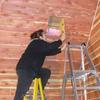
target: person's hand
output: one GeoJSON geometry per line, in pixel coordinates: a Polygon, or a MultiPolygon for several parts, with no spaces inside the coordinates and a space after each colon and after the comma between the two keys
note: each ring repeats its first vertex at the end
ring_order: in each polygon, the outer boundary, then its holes
{"type": "Polygon", "coordinates": [[[66,37],[65,33],[62,33],[60,37],[61,41],[64,42],[66,38],[66,37]]]}
{"type": "Polygon", "coordinates": [[[66,48],[67,44],[66,43],[62,46],[61,51],[62,51],[66,48]]]}

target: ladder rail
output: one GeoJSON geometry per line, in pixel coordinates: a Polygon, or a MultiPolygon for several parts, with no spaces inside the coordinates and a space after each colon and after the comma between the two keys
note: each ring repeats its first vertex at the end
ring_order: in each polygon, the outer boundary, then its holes
{"type": "MultiPolygon", "coordinates": [[[[82,45],[80,49],[81,49],[81,59],[82,67],[82,71],[85,71],[84,58],[84,49],[82,45]]],[[[86,88],[86,84],[84,83],[86,83],[86,79],[87,75],[84,75],[83,78],[83,82],[84,88],[86,88]]],[[[88,90],[84,89],[84,99],[87,100],[87,91],[88,90]]]]}
{"type": "Polygon", "coordinates": [[[100,85],[100,79],[97,73],[96,68],[95,68],[93,63],[90,57],[87,49],[85,44],[83,44],[84,52],[86,56],[89,63],[90,69],[95,71],[95,73],[91,73],[95,76],[97,83],[97,85],[100,85]]]}
{"type": "MultiPolygon", "coordinates": [[[[67,66],[66,58],[67,59],[67,47],[65,48],[64,76],[63,76],[62,91],[61,91],[61,100],[64,100],[65,99],[65,88],[66,88],[66,83],[67,83],[67,72],[66,72],[66,66],[67,66]]],[[[67,45],[66,45],[67,46],[67,45]]]]}
{"type": "Polygon", "coordinates": [[[69,47],[70,43],[68,43],[68,57],[70,66],[71,74],[72,78],[71,79],[72,86],[74,94],[74,96],[75,100],[78,100],[78,97],[76,87],[76,83],[75,76],[73,71],[74,69],[71,57],[70,50],[70,45],[69,47]]]}
{"type": "Polygon", "coordinates": [[[61,96],[61,100],[64,100],[65,98],[65,92],[67,80],[67,73],[65,73],[64,76],[62,86],[61,96]]]}

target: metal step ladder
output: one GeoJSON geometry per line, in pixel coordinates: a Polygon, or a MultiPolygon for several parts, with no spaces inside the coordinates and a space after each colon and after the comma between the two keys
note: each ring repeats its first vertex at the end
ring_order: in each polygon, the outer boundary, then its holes
{"type": "Polygon", "coordinates": [[[71,96],[74,96],[74,100],[79,100],[78,96],[80,96],[78,95],[84,96],[84,100],[87,100],[87,90],[100,90],[100,79],[91,59],[89,55],[88,50],[85,44],[85,43],[80,44],[82,45],[71,45],[68,41],[68,44],[65,51],[65,59],[64,70],[64,74],[62,86],[61,96],[61,100],[65,100],[65,96],[66,96],[65,92],[66,88],[66,82],[67,84],[69,79],[70,80],[72,85],[73,95],[71,96]],[[71,52],[75,49],[79,49],[79,50],[81,57],[81,63],[78,70],[74,70],[74,65],[72,59],[72,57],[71,52]],[[96,81],[96,85],[94,86],[87,86],[86,84],[87,76],[91,76],[91,75],[95,77],[96,81]],[[66,61],[68,55],[68,58],[70,67],[70,71],[69,74],[66,70],[67,66],[66,61]],[[89,68],[87,71],[85,68],[85,60],[84,62],[85,58],[87,60],[89,67],[89,68]],[[77,86],[77,81],[78,83],[81,79],[83,83],[82,84],[84,85],[80,86],[77,86]],[[84,91],[84,95],[78,93],[78,90],[82,90],[84,91]]]}

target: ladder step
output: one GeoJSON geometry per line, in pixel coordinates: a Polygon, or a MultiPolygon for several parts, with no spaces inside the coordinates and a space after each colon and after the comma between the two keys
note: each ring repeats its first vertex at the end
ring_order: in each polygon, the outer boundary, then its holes
{"type": "MultiPolygon", "coordinates": [[[[83,70],[85,71],[79,70],[74,70],[73,72],[75,76],[75,78],[78,78],[79,79],[83,77],[84,76],[88,75],[92,73],[92,74],[96,74],[96,71],[94,70],[83,70]]],[[[69,73],[67,74],[68,78],[71,78],[73,76],[71,75],[73,74],[69,73]]]]}
{"type": "Polygon", "coordinates": [[[69,45],[69,48],[76,48],[80,49],[82,47],[79,45],[69,45]]]}
{"type": "Polygon", "coordinates": [[[91,86],[87,87],[77,87],[77,90],[85,90],[83,89],[90,90],[100,90],[100,86],[91,86]]]}

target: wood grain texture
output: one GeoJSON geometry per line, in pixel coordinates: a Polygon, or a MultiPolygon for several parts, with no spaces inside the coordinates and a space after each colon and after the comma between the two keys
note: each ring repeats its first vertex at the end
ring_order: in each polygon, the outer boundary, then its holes
{"type": "MultiPolygon", "coordinates": [[[[100,16],[99,18],[100,12],[100,0],[99,1],[97,9],[97,13],[96,13],[94,21],[91,32],[90,35],[91,33],[90,38],[88,44],[88,48],[90,55],[91,58],[95,67],[98,72],[100,78],[100,16]]],[[[100,98],[100,92],[96,90],[88,93],[88,98],[89,100],[94,99],[99,100],[100,98]]],[[[93,78],[90,79],[93,80],[93,78]]],[[[88,68],[88,65],[87,66],[88,68]]]]}

